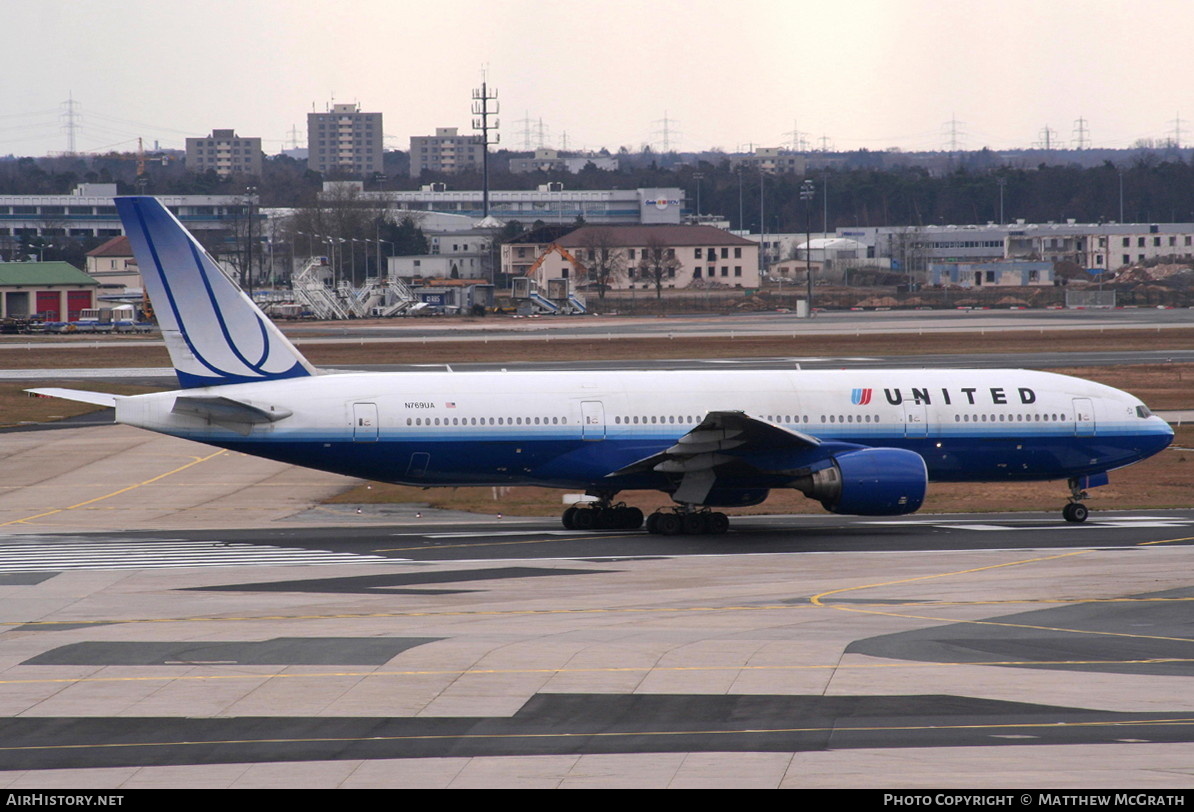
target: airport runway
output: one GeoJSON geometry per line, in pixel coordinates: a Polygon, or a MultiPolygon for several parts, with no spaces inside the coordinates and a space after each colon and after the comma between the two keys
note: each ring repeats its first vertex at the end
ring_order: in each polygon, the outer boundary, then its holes
{"type": "MultiPolygon", "coordinates": [[[[739,517],[723,538],[565,532],[554,520],[485,517],[392,506],[368,508],[322,505],[346,480],[114,425],[0,432],[0,785],[6,789],[182,787],[1098,787],[1185,788],[1194,783],[1194,641],[1187,618],[1194,595],[1194,510],[1100,513],[1080,527],[1040,514],[930,516],[880,520],[827,516],[739,517]]],[[[1188,311],[837,314],[795,324],[801,331],[1106,328],[1187,325],[1188,311]]],[[[1192,360],[1192,353],[1052,353],[966,357],[967,366],[1063,367],[1192,360]]],[[[955,365],[959,357],[848,358],[826,357],[644,362],[646,368],[800,365],[809,368],[955,365]]],[[[627,334],[789,330],[791,317],[773,315],[709,320],[640,320],[618,327],[627,334]]],[[[510,336],[542,330],[603,337],[609,320],[507,322],[510,336]]],[[[69,378],[168,381],[161,370],[71,370],[69,378]]],[[[393,329],[352,326],[334,340],[393,340],[393,329]]],[[[401,327],[408,337],[463,337],[431,322],[401,327]]],[[[34,378],[63,380],[63,372],[47,369],[34,378]]]]}
{"type": "Polygon", "coordinates": [[[1194,644],[1187,619],[1194,594],[1194,510],[1099,514],[1082,527],[1034,514],[924,516],[886,521],[824,516],[736,518],[728,536],[695,538],[565,532],[553,520],[480,517],[394,507],[312,507],[343,480],[115,426],[4,434],[0,439],[0,622],[0,787],[104,787],[1189,787],[1194,769],[1194,644]]]}
{"type": "MultiPolygon", "coordinates": [[[[1012,355],[992,353],[846,356],[840,355],[673,359],[661,360],[635,360],[467,362],[450,364],[418,364],[370,363],[338,365],[337,371],[393,372],[420,371],[495,371],[501,369],[528,371],[568,370],[572,371],[712,369],[835,369],[1020,368],[1045,370],[1084,367],[1100,367],[1133,364],[1194,363],[1194,350],[1096,350],[1081,352],[1042,351],[1012,355]]],[[[178,382],[174,370],[167,367],[142,368],[0,369],[0,381],[56,382],[77,385],[79,381],[141,384],[173,387],[178,382]]]]}

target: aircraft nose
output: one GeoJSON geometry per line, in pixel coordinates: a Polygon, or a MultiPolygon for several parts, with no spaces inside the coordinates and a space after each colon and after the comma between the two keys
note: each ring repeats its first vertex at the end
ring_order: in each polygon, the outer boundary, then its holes
{"type": "Polygon", "coordinates": [[[1150,454],[1159,452],[1171,444],[1175,435],[1173,428],[1168,422],[1158,416],[1154,415],[1149,418],[1150,430],[1147,436],[1149,446],[1148,453],[1150,454]]]}

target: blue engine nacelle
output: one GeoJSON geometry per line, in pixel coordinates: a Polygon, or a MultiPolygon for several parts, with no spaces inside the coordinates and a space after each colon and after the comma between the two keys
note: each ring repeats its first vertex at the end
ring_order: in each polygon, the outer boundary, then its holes
{"type": "Polygon", "coordinates": [[[915,452],[893,448],[873,448],[847,452],[833,457],[831,466],[816,472],[795,485],[808,496],[819,500],[827,510],[838,514],[861,515],[900,515],[916,512],[923,503],[927,487],[927,469],[923,458],[915,452]]]}

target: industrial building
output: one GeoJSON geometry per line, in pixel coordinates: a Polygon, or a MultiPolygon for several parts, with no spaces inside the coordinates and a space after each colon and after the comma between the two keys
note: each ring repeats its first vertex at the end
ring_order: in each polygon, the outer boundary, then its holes
{"type": "Polygon", "coordinates": [[[95,296],[98,283],[89,276],[66,262],[0,262],[0,319],[23,319],[36,318],[48,322],[77,321],[82,310],[95,307],[95,296]]]}
{"type": "MultiPolygon", "coordinates": [[[[22,237],[66,237],[79,238],[120,236],[123,232],[113,199],[117,194],[117,184],[80,183],[69,195],[0,195],[0,243],[17,241],[22,237]]],[[[228,228],[230,220],[244,217],[246,213],[246,195],[158,195],[159,199],[193,232],[228,228]]]]}
{"type": "MultiPolygon", "coordinates": [[[[502,221],[517,220],[528,225],[538,221],[548,224],[567,224],[579,221],[592,224],[681,224],[684,211],[684,191],[676,187],[599,190],[568,190],[558,183],[542,184],[536,190],[490,191],[490,216],[502,221]]],[[[362,204],[389,210],[391,216],[400,221],[403,211],[427,211],[463,215],[476,219],[483,218],[482,190],[458,191],[446,189],[443,184],[426,184],[418,191],[358,192],[354,198],[362,204]]]]}

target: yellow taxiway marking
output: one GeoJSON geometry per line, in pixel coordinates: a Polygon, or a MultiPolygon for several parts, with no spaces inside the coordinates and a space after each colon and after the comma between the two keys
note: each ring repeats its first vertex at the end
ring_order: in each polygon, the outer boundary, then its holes
{"type": "Polygon", "coordinates": [[[227,453],[226,450],[221,450],[203,457],[195,457],[189,462],[174,469],[145,480],[97,497],[62,508],[55,509],[23,518],[0,523],[0,527],[26,523],[63,512],[82,508],[156,482],[218,456],[227,453]]]}
{"type": "MultiPolygon", "coordinates": [[[[974,568],[944,572],[904,579],[841,588],[813,595],[809,600],[810,605],[842,611],[907,619],[926,620],[938,623],[951,623],[1024,629],[1082,635],[1182,642],[1194,642],[1194,638],[1104,631],[965,618],[952,618],[935,615],[931,616],[826,602],[826,598],[845,593],[951,577],[969,575],[1007,567],[1023,566],[1094,553],[1094,548],[1014,561],[974,568]]],[[[1121,601],[1129,602],[1137,600],[1129,597],[1113,599],[1092,599],[1052,600],[1047,602],[1074,604],[1121,601]]],[[[1137,543],[1142,546],[1192,541],[1194,536],[1137,543]]],[[[922,607],[971,605],[963,602],[939,604],[910,601],[910,605],[918,605],[922,607]]],[[[980,602],[974,605],[984,605],[980,602]]]]}
{"type": "MultiPolygon", "coordinates": [[[[838,671],[843,670],[890,670],[982,667],[1037,667],[1176,664],[1194,662],[1194,658],[1147,658],[1119,660],[1007,660],[964,662],[923,662],[841,663],[778,665],[622,666],[575,668],[523,668],[413,669],[372,671],[278,672],[194,675],[180,674],[168,675],[56,677],[0,679],[0,685],[231,681],[257,681],[336,678],[398,678],[444,676],[456,679],[474,676],[613,674],[624,673],[656,674],[665,673],[838,671]]],[[[251,668],[251,664],[168,663],[142,667],[171,668],[251,668]]]]}
{"type": "MultiPolygon", "coordinates": [[[[601,614],[675,614],[721,612],[740,612],[807,611],[813,608],[810,604],[757,604],[750,605],[695,606],[685,607],[600,608],[452,611],[432,610],[422,611],[293,615],[213,616],[146,618],[61,619],[41,620],[0,620],[0,626],[16,627],[59,626],[94,626],[152,624],[293,621],[310,621],[413,618],[500,617],[601,614]]],[[[914,600],[896,605],[926,608],[994,605],[999,606],[1028,606],[1061,604],[1132,603],[1165,602],[1194,602],[1194,596],[1186,598],[1037,599],[979,602],[930,602],[914,600]]],[[[840,608],[832,604],[821,604],[821,608],[840,608]]],[[[877,602],[876,606],[892,607],[890,603],[877,602]]],[[[850,609],[861,609],[856,603],[850,609]]]]}
{"type": "MultiPolygon", "coordinates": [[[[512,538],[492,538],[486,541],[481,541],[485,536],[477,536],[478,541],[472,543],[450,544],[434,544],[436,550],[443,549],[464,548],[473,549],[490,546],[523,545],[530,545],[550,543],[557,544],[561,542],[605,540],[612,540],[630,538],[630,534],[615,535],[604,534],[596,536],[545,536],[541,538],[528,538],[524,539],[512,538]]],[[[393,548],[379,548],[371,551],[375,553],[403,552],[415,550],[422,551],[427,550],[428,544],[393,548]]],[[[527,535],[533,535],[529,531],[527,535]]]]}
{"type": "Polygon", "coordinates": [[[1147,546],[1163,544],[1174,543],[1189,541],[1194,541],[1194,537],[1185,537],[1183,538],[1168,539],[1144,542],[1140,542],[1137,546],[1147,546]]]}
{"type": "Polygon", "coordinates": [[[725,736],[770,734],[774,735],[863,733],[867,732],[1016,731],[1142,727],[1166,727],[1194,725],[1194,716],[1159,719],[1134,719],[1091,721],[1055,721],[1007,723],[939,725],[876,725],[852,726],[835,724],[828,726],[682,730],[642,730],[608,731],[417,734],[382,736],[374,735],[354,737],[307,737],[210,740],[119,742],[83,744],[50,744],[0,747],[0,752],[115,749],[145,747],[282,744],[297,743],[330,743],[425,741],[603,739],[634,737],[725,736]]]}

